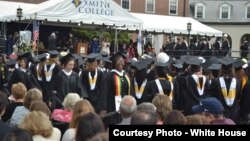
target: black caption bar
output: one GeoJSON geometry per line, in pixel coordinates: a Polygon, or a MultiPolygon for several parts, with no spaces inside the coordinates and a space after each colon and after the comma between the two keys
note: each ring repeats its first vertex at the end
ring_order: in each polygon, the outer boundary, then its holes
{"type": "Polygon", "coordinates": [[[234,136],[241,137],[249,137],[250,127],[250,126],[244,125],[239,126],[235,125],[236,126],[230,126],[226,125],[222,126],[202,125],[203,126],[184,125],[180,126],[180,125],[176,126],[168,125],[163,126],[159,125],[155,126],[137,125],[130,126],[118,125],[113,125],[109,126],[109,135],[110,141],[112,141],[120,139],[132,138],[136,138],[144,140],[159,140],[164,137],[181,137],[185,136],[194,137],[236,137],[234,136]]]}

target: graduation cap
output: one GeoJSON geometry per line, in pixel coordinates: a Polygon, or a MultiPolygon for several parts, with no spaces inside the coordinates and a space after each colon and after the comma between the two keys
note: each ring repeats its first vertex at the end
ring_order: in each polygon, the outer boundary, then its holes
{"type": "Polygon", "coordinates": [[[182,69],[183,68],[183,64],[173,64],[174,67],[178,69],[182,69]]]}
{"type": "Polygon", "coordinates": [[[103,57],[102,59],[103,61],[108,63],[112,63],[112,61],[108,58],[110,57],[103,57]]]}
{"type": "Polygon", "coordinates": [[[47,58],[47,54],[45,53],[41,54],[40,54],[36,57],[41,61],[45,61],[47,58]]]}
{"type": "Polygon", "coordinates": [[[230,57],[223,57],[225,58],[221,58],[217,60],[222,64],[221,68],[227,70],[227,69],[231,69],[233,67],[233,63],[236,61],[232,58],[230,57]]]}
{"type": "Polygon", "coordinates": [[[22,60],[20,59],[26,58],[25,55],[25,53],[23,52],[17,52],[17,54],[18,60],[22,60]]]}
{"type": "Polygon", "coordinates": [[[242,68],[244,64],[245,66],[245,62],[240,59],[239,60],[235,60],[237,61],[233,63],[234,68],[237,70],[243,69],[242,68]]]}
{"type": "Polygon", "coordinates": [[[56,50],[51,50],[49,51],[50,57],[51,58],[56,58],[59,54],[60,53],[56,50]]]}
{"type": "Polygon", "coordinates": [[[77,60],[82,59],[82,57],[78,54],[75,53],[71,55],[75,58],[73,59],[77,60]]]}
{"type": "Polygon", "coordinates": [[[210,70],[220,70],[221,68],[221,64],[211,64],[210,67],[209,65],[207,69],[210,70]]]}
{"type": "Polygon", "coordinates": [[[132,62],[131,65],[139,71],[143,70],[143,69],[147,68],[147,66],[144,62],[140,61],[141,62],[136,61],[138,62],[132,62]]]}
{"type": "Polygon", "coordinates": [[[191,70],[192,72],[196,72],[200,71],[201,65],[203,61],[204,60],[199,59],[194,57],[194,58],[189,59],[187,62],[187,63],[191,65],[191,70]]]}
{"type": "Polygon", "coordinates": [[[62,64],[64,64],[70,60],[72,59],[75,60],[75,59],[72,54],[67,54],[67,55],[61,58],[60,60],[62,64]]]}
{"type": "Polygon", "coordinates": [[[9,68],[11,68],[15,67],[16,61],[15,59],[11,59],[6,62],[8,63],[6,63],[9,68]]]}
{"type": "Polygon", "coordinates": [[[40,60],[39,58],[35,56],[34,58],[33,56],[33,63],[37,63],[41,61],[40,60]]]}
{"type": "Polygon", "coordinates": [[[96,54],[98,55],[94,58],[98,61],[103,59],[103,58],[102,54],[96,54]]]}
{"type": "Polygon", "coordinates": [[[156,60],[157,59],[151,56],[146,54],[141,57],[143,61],[145,61],[146,64],[149,65],[155,62],[156,60]]]}
{"type": "Polygon", "coordinates": [[[81,66],[85,63],[85,62],[82,58],[78,60],[78,65],[81,66]]]}
{"type": "Polygon", "coordinates": [[[110,55],[106,52],[102,52],[101,55],[103,57],[108,57],[110,55]]]}
{"type": "Polygon", "coordinates": [[[87,58],[87,62],[92,63],[97,60],[96,58],[100,55],[96,53],[92,53],[88,55],[87,58]]]}

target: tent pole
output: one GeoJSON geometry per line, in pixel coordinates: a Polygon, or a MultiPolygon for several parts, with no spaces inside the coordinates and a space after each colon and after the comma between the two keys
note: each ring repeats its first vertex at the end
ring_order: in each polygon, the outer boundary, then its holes
{"type": "Polygon", "coordinates": [[[119,52],[118,51],[117,42],[117,33],[118,35],[117,30],[115,27],[115,53],[119,52]]]}

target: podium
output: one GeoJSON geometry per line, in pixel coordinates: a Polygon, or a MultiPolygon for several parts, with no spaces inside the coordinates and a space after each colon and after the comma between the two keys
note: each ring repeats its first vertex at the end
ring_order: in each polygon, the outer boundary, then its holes
{"type": "Polygon", "coordinates": [[[83,55],[87,55],[88,51],[88,44],[86,43],[79,42],[77,45],[76,49],[76,53],[79,54],[83,55]]]}

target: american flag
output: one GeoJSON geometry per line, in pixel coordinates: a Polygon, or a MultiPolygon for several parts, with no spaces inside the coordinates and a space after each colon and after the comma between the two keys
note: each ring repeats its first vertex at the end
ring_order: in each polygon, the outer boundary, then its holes
{"type": "Polygon", "coordinates": [[[33,49],[36,49],[37,47],[38,40],[39,38],[39,21],[38,20],[34,20],[33,23],[33,49]]]}

